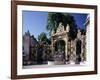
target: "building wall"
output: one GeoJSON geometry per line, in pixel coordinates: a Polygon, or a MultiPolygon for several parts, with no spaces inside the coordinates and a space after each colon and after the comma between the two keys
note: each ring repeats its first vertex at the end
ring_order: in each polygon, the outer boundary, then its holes
{"type": "Polygon", "coordinates": [[[23,48],[24,55],[27,61],[29,59],[30,47],[30,33],[28,32],[26,32],[23,37],[23,46],[24,50],[23,48]]]}

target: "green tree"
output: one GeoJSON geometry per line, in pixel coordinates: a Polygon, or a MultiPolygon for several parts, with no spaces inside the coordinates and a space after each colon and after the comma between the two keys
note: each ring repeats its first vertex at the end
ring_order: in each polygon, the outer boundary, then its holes
{"type": "Polygon", "coordinates": [[[41,32],[39,36],[38,34],[38,40],[41,44],[41,42],[45,44],[51,44],[51,40],[48,38],[47,39],[46,33],[42,32],[41,32]]]}
{"type": "Polygon", "coordinates": [[[80,28],[81,32],[82,35],[86,35],[86,30],[85,29],[81,29],[80,28]]]}
{"type": "Polygon", "coordinates": [[[68,23],[70,27],[69,36],[71,39],[75,39],[77,32],[77,25],[76,24],[73,16],[69,14],[63,13],[56,13],[50,12],[49,14],[48,12],[48,17],[46,29],[50,32],[49,33],[50,35],[52,30],[54,30],[56,33],[56,30],[60,22],[62,22],[62,23],[66,28],[66,26],[68,23]]]}
{"type": "Polygon", "coordinates": [[[57,28],[59,24],[59,22],[61,22],[66,21],[62,19],[65,19],[63,14],[61,13],[51,13],[53,12],[49,13],[48,14],[47,27],[46,25],[47,30],[51,33],[52,30],[56,31],[57,28]]]}
{"type": "Polygon", "coordinates": [[[41,42],[48,40],[47,39],[46,33],[42,32],[41,32],[39,36],[38,34],[38,41],[41,42]]]}

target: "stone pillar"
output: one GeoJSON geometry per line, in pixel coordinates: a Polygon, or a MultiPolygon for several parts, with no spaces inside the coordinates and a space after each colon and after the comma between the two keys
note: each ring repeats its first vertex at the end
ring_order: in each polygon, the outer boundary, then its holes
{"type": "Polygon", "coordinates": [[[68,42],[67,38],[67,34],[65,38],[64,37],[65,45],[65,58],[67,61],[67,52],[68,54],[67,47],[67,43],[68,45],[67,40],[68,42]]]}
{"type": "Polygon", "coordinates": [[[52,58],[54,54],[54,41],[52,36],[51,41],[51,47],[52,53],[51,51],[52,58]]]}
{"type": "Polygon", "coordinates": [[[82,56],[81,54],[82,58],[82,61],[85,61],[86,59],[86,42],[85,35],[82,35],[82,56]]]}

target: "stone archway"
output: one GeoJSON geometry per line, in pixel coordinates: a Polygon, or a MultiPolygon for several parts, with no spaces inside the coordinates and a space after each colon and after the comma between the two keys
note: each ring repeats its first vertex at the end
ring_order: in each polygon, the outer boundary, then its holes
{"type": "Polygon", "coordinates": [[[67,48],[68,38],[69,26],[68,24],[65,28],[62,24],[63,23],[59,23],[57,30],[54,32],[52,29],[51,38],[51,44],[52,56],[55,52],[55,45],[56,41],[62,40],[60,41],[64,42],[64,43],[65,47],[64,45],[65,51],[64,49],[65,55],[66,60],[67,58],[67,48]]]}
{"type": "Polygon", "coordinates": [[[55,49],[55,51],[59,51],[57,50],[60,49],[65,52],[65,46],[66,44],[64,40],[58,40],[54,43],[55,49]]]}
{"type": "Polygon", "coordinates": [[[79,64],[81,61],[81,56],[82,48],[81,50],[82,46],[82,41],[78,39],[77,38],[76,45],[76,56],[77,56],[76,60],[76,64],[79,64]]]}
{"type": "Polygon", "coordinates": [[[64,53],[62,53],[62,54],[65,60],[65,51],[66,45],[65,41],[60,39],[60,40],[55,41],[54,45],[55,49],[55,52],[58,52],[59,50],[64,53]]]}
{"type": "Polygon", "coordinates": [[[67,33],[64,33],[64,34],[53,36],[52,35],[51,41],[51,45],[52,55],[54,55],[55,51],[57,51],[55,44],[56,44],[60,42],[62,43],[62,47],[64,44],[64,47],[62,48],[65,54],[63,55],[65,55],[65,59],[67,59],[67,55],[68,51],[67,50],[67,46],[68,38],[67,33]]]}

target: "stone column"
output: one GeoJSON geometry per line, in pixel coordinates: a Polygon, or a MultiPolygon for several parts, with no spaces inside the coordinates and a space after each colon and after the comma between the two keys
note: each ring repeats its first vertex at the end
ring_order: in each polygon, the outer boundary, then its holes
{"type": "Polygon", "coordinates": [[[52,58],[54,54],[54,41],[52,36],[51,39],[51,47],[52,53],[51,51],[52,58]]]}
{"type": "Polygon", "coordinates": [[[67,36],[66,34],[64,39],[65,43],[65,58],[67,61],[67,51],[68,53],[67,48],[67,43],[68,45],[67,40],[68,42],[67,37],[67,36]]]}

